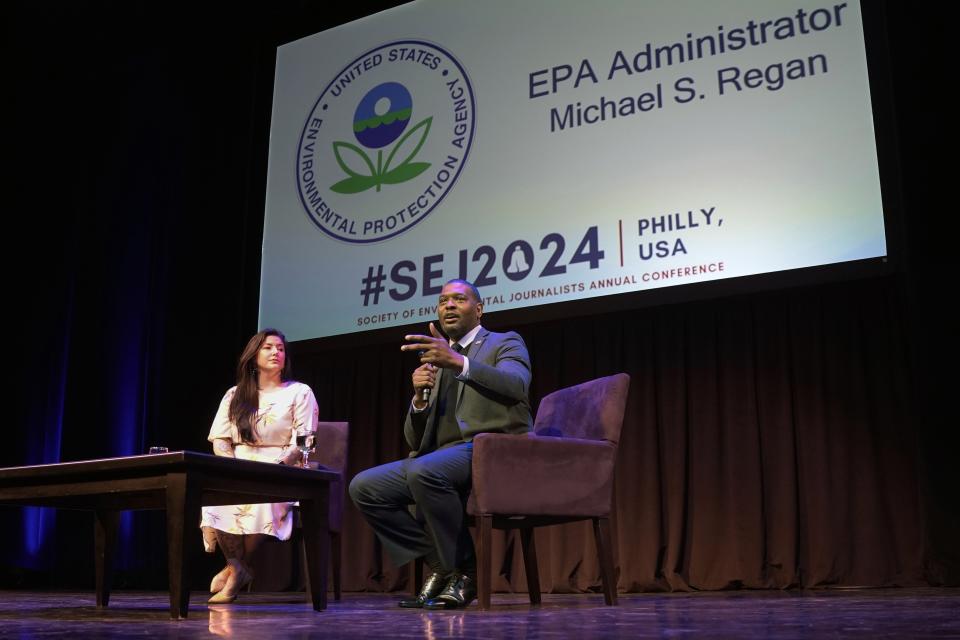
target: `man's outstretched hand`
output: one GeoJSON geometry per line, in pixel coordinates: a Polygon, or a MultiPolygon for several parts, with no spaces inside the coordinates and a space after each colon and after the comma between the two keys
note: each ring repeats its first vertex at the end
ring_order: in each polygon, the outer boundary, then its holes
{"type": "Polygon", "coordinates": [[[454,370],[458,374],[462,372],[464,364],[463,356],[450,347],[448,339],[441,334],[431,321],[429,325],[430,336],[416,334],[404,336],[408,343],[401,346],[401,351],[414,351],[419,353],[421,364],[431,364],[435,367],[454,370]]]}

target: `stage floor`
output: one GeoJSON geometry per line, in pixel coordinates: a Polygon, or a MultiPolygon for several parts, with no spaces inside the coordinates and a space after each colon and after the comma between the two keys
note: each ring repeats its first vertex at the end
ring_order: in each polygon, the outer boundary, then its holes
{"type": "Polygon", "coordinates": [[[119,638],[142,637],[181,638],[220,636],[239,638],[290,637],[361,638],[466,638],[473,639],[520,638],[525,639],[688,638],[960,638],[960,589],[934,589],[930,588],[809,591],[729,591],[725,592],[621,595],[619,607],[604,607],[602,595],[545,595],[541,606],[531,607],[524,594],[493,594],[493,609],[483,613],[473,605],[465,611],[437,612],[398,609],[398,594],[345,594],[341,602],[331,601],[327,612],[312,612],[300,593],[244,594],[233,605],[208,605],[199,593],[192,598],[189,620],[170,621],[168,594],[160,592],[119,592],[112,594],[109,610],[96,610],[93,593],[0,591],[0,637],[85,638],[119,638]]]}

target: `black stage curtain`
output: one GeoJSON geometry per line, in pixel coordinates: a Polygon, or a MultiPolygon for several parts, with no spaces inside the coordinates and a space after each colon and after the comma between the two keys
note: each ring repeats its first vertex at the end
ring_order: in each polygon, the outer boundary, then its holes
{"type": "MultiPolygon", "coordinates": [[[[918,442],[911,413],[910,361],[904,346],[903,303],[891,278],[872,280],[521,326],[533,361],[533,403],[558,388],[618,372],[630,373],[632,382],[617,464],[615,533],[620,588],[628,591],[925,584],[923,531],[917,468],[918,442]]],[[[408,375],[416,363],[394,343],[300,355],[296,363],[299,376],[315,388],[323,416],[351,421],[349,474],[407,454],[400,430],[403,408],[412,394],[408,375]]],[[[554,592],[599,589],[599,571],[590,523],[576,523],[538,531],[542,588],[554,592]]],[[[351,505],[346,514],[344,538],[345,589],[388,589],[404,585],[408,574],[385,561],[371,531],[351,505]]],[[[495,540],[496,589],[524,591],[526,586],[518,544],[512,535],[499,532],[495,540]]]]}

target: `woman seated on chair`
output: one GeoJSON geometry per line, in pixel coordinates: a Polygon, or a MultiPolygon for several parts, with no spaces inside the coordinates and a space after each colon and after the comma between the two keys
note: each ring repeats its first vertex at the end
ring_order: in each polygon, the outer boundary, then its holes
{"type": "MultiPolygon", "coordinates": [[[[290,361],[286,354],[285,336],[275,329],[264,329],[250,339],[239,358],[236,386],[228,390],[222,400],[208,437],[216,455],[291,465],[299,463],[301,454],[295,445],[298,427],[305,427],[312,433],[317,430],[318,406],[310,386],[290,380],[290,361]]],[[[226,567],[212,579],[210,603],[232,603],[241,588],[249,584],[253,576],[247,560],[266,534],[282,540],[289,539],[292,527],[291,502],[207,507],[203,507],[201,524],[206,552],[213,553],[218,543],[226,559],[226,567]]]]}

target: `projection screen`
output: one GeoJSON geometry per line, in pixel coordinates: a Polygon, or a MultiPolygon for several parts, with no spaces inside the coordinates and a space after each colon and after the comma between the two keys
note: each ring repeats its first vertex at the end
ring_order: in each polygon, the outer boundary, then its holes
{"type": "Polygon", "coordinates": [[[671,2],[532,0],[420,0],[278,47],[273,101],[260,294],[260,325],[281,327],[292,341],[427,321],[434,317],[437,294],[445,280],[465,277],[479,286],[488,312],[881,257],[887,253],[860,4],[763,0],[671,2]]]}

